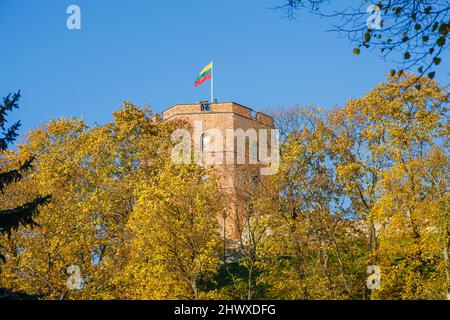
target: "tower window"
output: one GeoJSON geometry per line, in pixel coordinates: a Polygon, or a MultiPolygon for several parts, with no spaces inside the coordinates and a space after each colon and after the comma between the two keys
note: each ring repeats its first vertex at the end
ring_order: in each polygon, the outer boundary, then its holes
{"type": "Polygon", "coordinates": [[[253,142],[250,146],[249,163],[252,164],[256,164],[258,160],[258,143],[253,142]]]}
{"type": "Polygon", "coordinates": [[[202,135],[202,150],[204,151],[208,151],[210,147],[211,141],[211,136],[206,133],[202,135]]]}

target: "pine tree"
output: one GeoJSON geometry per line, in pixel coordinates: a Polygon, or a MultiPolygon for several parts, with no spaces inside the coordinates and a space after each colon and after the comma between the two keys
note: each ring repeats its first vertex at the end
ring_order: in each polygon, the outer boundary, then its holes
{"type": "MultiPolygon", "coordinates": [[[[6,235],[10,237],[12,231],[17,230],[20,225],[33,227],[38,225],[33,218],[38,212],[39,206],[47,204],[50,199],[50,195],[45,196],[38,196],[32,201],[11,209],[6,209],[0,210],[0,236],[6,235]]],[[[0,155],[5,152],[9,144],[13,143],[18,136],[17,132],[21,125],[19,120],[7,128],[7,119],[8,113],[18,108],[18,102],[21,95],[19,90],[17,93],[5,97],[0,105],[0,128],[1,132],[0,143],[0,155]]],[[[34,156],[32,156],[23,163],[16,169],[3,172],[2,168],[0,168],[0,193],[4,194],[6,187],[11,184],[17,182],[22,179],[25,172],[31,169],[34,156]]],[[[0,253],[0,260],[5,261],[5,257],[0,253]]]]}

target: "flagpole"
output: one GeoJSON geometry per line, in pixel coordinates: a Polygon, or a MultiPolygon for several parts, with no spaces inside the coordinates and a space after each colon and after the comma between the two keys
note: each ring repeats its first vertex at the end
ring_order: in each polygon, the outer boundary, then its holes
{"type": "Polygon", "coordinates": [[[214,76],[213,61],[211,61],[211,103],[214,103],[214,76]]]}

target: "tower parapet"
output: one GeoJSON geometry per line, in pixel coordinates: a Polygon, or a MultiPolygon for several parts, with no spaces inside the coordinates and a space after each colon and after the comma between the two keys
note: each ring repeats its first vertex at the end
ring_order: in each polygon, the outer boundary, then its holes
{"type": "Polygon", "coordinates": [[[171,107],[162,112],[163,120],[168,120],[174,117],[183,117],[196,115],[217,115],[234,114],[257,122],[261,125],[268,128],[274,128],[274,121],[272,117],[263,113],[259,112],[254,113],[252,109],[234,102],[223,102],[217,103],[199,102],[194,104],[178,104],[171,107]],[[205,103],[210,107],[205,108],[205,103]]]}

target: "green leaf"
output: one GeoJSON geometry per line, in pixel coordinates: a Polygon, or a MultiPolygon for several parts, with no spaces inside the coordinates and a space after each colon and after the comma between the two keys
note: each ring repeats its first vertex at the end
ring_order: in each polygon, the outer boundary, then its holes
{"type": "Polygon", "coordinates": [[[441,58],[437,57],[436,56],[433,60],[434,64],[439,65],[441,61],[441,58]]]}
{"type": "Polygon", "coordinates": [[[448,34],[449,30],[450,27],[446,24],[444,23],[440,25],[438,31],[441,35],[446,36],[448,34]]]}
{"type": "Polygon", "coordinates": [[[432,30],[433,32],[436,31],[439,26],[439,22],[435,22],[433,25],[432,30]]]}
{"type": "Polygon", "coordinates": [[[447,40],[443,37],[439,37],[441,38],[438,38],[437,42],[436,40],[437,45],[441,47],[445,45],[446,41],[447,40]]]}

